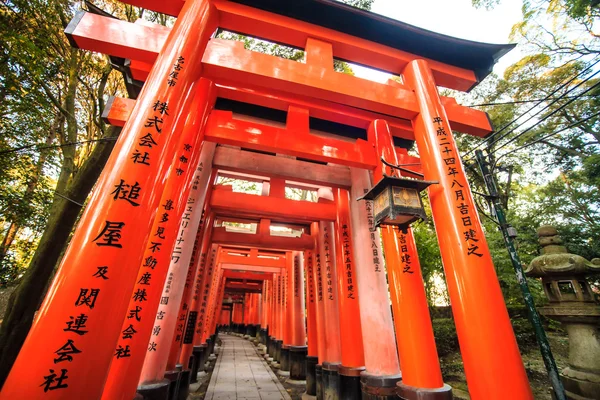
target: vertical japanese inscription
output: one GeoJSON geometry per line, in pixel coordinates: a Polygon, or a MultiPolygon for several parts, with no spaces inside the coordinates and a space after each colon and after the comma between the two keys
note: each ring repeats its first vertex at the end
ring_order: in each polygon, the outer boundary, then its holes
{"type": "Polygon", "coordinates": [[[436,133],[438,144],[442,150],[442,158],[444,163],[445,173],[452,180],[451,187],[453,194],[454,205],[463,228],[463,240],[466,244],[468,256],[482,257],[483,255],[479,249],[479,232],[473,228],[473,222],[476,217],[473,215],[474,211],[468,201],[465,204],[465,191],[467,191],[468,184],[464,178],[464,174],[460,174],[458,170],[459,164],[459,155],[453,150],[448,133],[450,128],[445,127],[442,119],[438,116],[433,118],[433,123],[436,133]]]}
{"type": "Polygon", "coordinates": [[[334,298],[333,278],[332,273],[333,273],[331,263],[330,243],[330,233],[327,225],[324,225],[323,230],[323,243],[324,249],[326,277],[327,293],[327,299],[333,302],[334,298]]]}
{"type": "MultiPolygon", "coordinates": [[[[375,226],[373,208],[373,201],[365,201],[365,205],[367,213],[368,226],[369,230],[370,238],[370,245],[372,253],[375,272],[379,273],[383,271],[381,267],[381,256],[378,244],[379,239],[378,232],[377,228],[375,226]]],[[[369,191],[365,189],[364,192],[365,194],[369,191]]]]}

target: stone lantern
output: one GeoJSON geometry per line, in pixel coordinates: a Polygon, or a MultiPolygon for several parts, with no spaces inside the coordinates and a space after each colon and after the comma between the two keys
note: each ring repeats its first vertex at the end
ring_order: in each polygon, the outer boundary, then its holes
{"type": "Polygon", "coordinates": [[[587,274],[600,273],[600,260],[595,259],[593,263],[580,256],[568,253],[556,229],[550,226],[543,226],[538,229],[539,242],[542,247],[541,255],[533,260],[525,272],[528,276],[542,278],[543,287],[550,304],[539,309],[540,313],[547,317],[557,320],[562,323],[569,336],[569,366],[564,369],[561,376],[568,398],[577,400],[600,399],[600,306],[596,303],[590,286],[585,278],[587,274]]]}

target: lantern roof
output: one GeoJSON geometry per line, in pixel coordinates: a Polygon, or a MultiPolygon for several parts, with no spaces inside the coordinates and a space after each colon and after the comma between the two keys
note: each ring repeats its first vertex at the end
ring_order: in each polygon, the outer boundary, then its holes
{"type": "Polygon", "coordinates": [[[495,63],[504,55],[516,46],[515,44],[494,44],[471,41],[437,33],[333,0],[295,0],[291,1],[273,0],[231,0],[232,2],[239,3],[341,32],[450,65],[474,71],[479,81],[483,80],[492,70],[495,63]]]}
{"type": "Polygon", "coordinates": [[[407,188],[415,189],[419,191],[422,191],[432,184],[436,184],[439,182],[433,181],[427,181],[408,178],[401,178],[390,176],[384,175],[384,177],[363,196],[357,200],[373,200],[382,192],[387,188],[391,186],[397,186],[407,188]]]}

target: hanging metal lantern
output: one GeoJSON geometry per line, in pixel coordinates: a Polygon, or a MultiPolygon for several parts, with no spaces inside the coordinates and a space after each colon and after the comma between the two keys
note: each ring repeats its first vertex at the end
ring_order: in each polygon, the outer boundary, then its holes
{"type": "Polygon", "coordinates": [[[413,179],[384,176],[372,189],[358,200],[373,200],[375,223],[376,228],[382,225],[392,225],[397,226],[402,230],[406,229],[413,222],[427,219],[421,198],[419,193],[430,185],[438,182],[417,180],[413,179]]]}

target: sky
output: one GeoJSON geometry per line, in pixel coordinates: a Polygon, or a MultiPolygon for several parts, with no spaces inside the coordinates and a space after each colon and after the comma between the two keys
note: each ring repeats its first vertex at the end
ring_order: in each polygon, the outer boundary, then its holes
{"type": "MultiPolygon", "coordinates": [[[[409,24],[440,33],[469,40],[492,43],[509,43],[508,37],[513,25],[521,20],[521,10],[522,0],[502,0],[500,5],[489,11],[473,7],[470,0],[375,0],[371,11],[409,24]]],[[[384,83],[387,79],[388,74],[371,71],[364,67],[353,65],[352,68],[357,76],[384,83]]],[[[502,58],[493,71],[500,75],[504,69],[520,59],[519,49],[515,49],[502,58]]]]}

